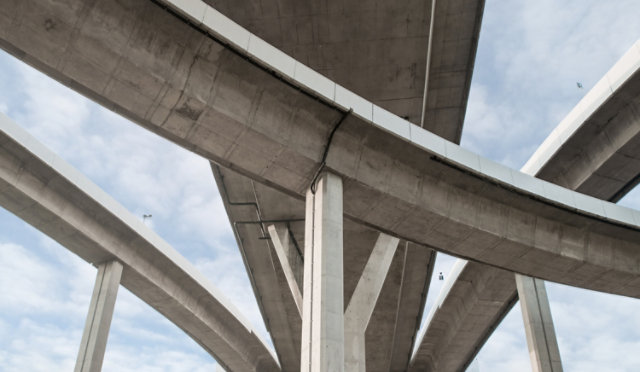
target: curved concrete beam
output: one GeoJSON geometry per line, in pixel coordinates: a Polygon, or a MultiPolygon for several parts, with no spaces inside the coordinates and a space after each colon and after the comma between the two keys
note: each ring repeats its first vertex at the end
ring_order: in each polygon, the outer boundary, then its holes
{"type": "MultiPolygon", "coordinates": [[[[427,118],[425,128],[453,142],[459,143],[474,64],[485,0],[450,0],[437,2],[434,14],[433,40],[431,50],[427,51],[431,19],[431,1],[387,1],[382,3],[334,0],[325,1],[311,0],[282,1],[272,4],[263,3],[260,7],[248,0],[205,0],[206,3],[275,47],[339,84],[382,107],[419,125],[423,108],[427,118]],[[427,54],[432,55],[428,76],[425,69],[427,54]],[[424,85],[428,86],[424,108],[423,103],[424,85]]],[[[196,2],[172,1],[183,13],[196,2]]]]}
{"type": "Polygon", "coordinates": [[[486,328],[486,324],[498,324],[515,303],[516,297],[514,273],[473,262],[458,260],[452,268],[440,293],[426,319],[426,325],[419,337],[419,346],[411,360],[409,371],[464,371],[478,352],[476,345],[480,348],[490,333],[486,328]],[[478,338],[483,336],[482,342],[478,344],[478,338]]]}
{"type": "MultiPolygon", "coordinates": [[[[525,172],[571,188],[576,188],[589,195],[601,198],[621,197],[630,190],[627,186],[637,175],[640,164],[640,147],[637,143],[640,139],[640,119],[634,115],[640,105],[640,42],[636,42],[632,47],[566,117],[545,141],[523,168],[525,172]],[[603,174],[618,176],[601,178],[603,174]]],[[[436,365],[439,371],[458,371],[469,365],[477,353],[518,298],[515,281],[510,280],[512,273],[504,271],[497,272],[495,268],[469,263],[464,266],[464,277],[471,281],[486,281],[485,276],[495,278],[483,287],[484,291],[476,296],[466,297],[467,282],[462,280],[451,284],[447,292],[443,292],[432,318],[433,324],[427,323],[421,338],[421,343],[412,360],[412,366],[436,365]],[[433,343],[433,339],[441,334],[443,327],[460,330],[458,334],[452,334],[450,338],[454,343],[445,348],[433,343]],[[479,296],[490,300],[496,305],[488,309],[478,300],[479,296]],[[470,315],[466,321],[449,317],[451,313],[470,315]],[[457,362],[452,361],[447,353],[458,354],[457,362]],[[468,327],[475,327],[475,332],[469,332],[468,327]]]]}
{"type": "MultiPolygon", "coordinates": [[[[267,234],[267,224],[251,223],[242,223],[251,221],[296,219],[299,221],[291,224],[300,252],[303,250],[304,202],[293,199],[298,204],[292,205],[290,197],[266,187],[232,171],[212,164],[211,168],[230,222],[234,229],[239,250],[241,255],[266,327],[270,334],[283,371],[298,371],[300,367],[300,353],[302,317],[289,287],[287,277],[275,251],[267,241],[260,238],[267,234]],[[269,201],[273,200],[274,204],[266,205],[260,202],[265,189],[270,192],[267,197],[269,201]],[[271,213],[279,207],[284,207],[284,211],[274,217],[271,213]]],[[[297,285],[302,291],[303,271],[302,253],[297,253],[291,257],[297,285]]]]}
{"type": "Polygon", "coordinates": [[[523,168],[523,172],[536,175],[537,177],[597,198],[616,202],[634,187],[640,180],[640,100],[640,39],[627,52],[585,96],[544,141],[523,168]]]}
{"type": "Polygon", "coordinates": [[[49,236],[86,261],[95,265],[115,259],[123,265],[121,284],[182,329],[228,370],[247,371],[276,371],[280,369],[276,360],[267,347],[240,312],[182,256],[102,190],[4,116],[0,116],[0,205],[49,236]]]}
{"type": "Polygon", "coordinates": [[[325,167],[344,179],[345,214],[380,231],[462,257],[521,273],[570,285],[640,298],[640,213],[579,194],[496,164],[426,131],[366,101],[277,50],[207,6],[189,16],[195,26],[149,1],[121,2],[110,0],[84,4],[78,0],[79,7],[61,9],[49,3],[33,2],[27,14],[14,6],[3,8],[5,19],[0,34],[0,45],[63,82],[151,130],[207,158],[301,199],[321,163],[330,133],[346,109],[354,109],[333,137],[325,167]],[[43,26],[45,18],[58,25],[58,29],[43,26]],[[124,24],[113,35],[112,22],[124,24]],[[14,24],[6,28],[7,13],[14,24]]]}

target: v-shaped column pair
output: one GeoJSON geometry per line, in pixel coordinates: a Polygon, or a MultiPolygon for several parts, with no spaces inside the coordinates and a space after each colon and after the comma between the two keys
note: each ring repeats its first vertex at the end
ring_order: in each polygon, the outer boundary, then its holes
{"type": "Polygon", "coordinates": [[[399,242],[397,238],[380,233],[376,243],[345,311],[344,307],[343,240],[343,208],[342,181],[339,176],[329,173],[322,173],[315,186],[315,192],[310,189],[307,193],[305,227],[304,280],[302,295],[297,284],[293,267],[299,263],[289,260],[289,233],[284,229],[269,225],[269,233],[294,299],[302,315],[301,371],[364,371],[366,362],[365,353],[365,332],[399,242]]]}

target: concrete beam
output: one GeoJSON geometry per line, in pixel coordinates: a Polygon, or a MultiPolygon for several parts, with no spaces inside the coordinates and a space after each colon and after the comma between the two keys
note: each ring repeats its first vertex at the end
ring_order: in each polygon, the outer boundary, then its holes
{"type": "MultiPolygon", "coordinates": [[[[398,298],[395,304],[396,312],[393,324],[392,341],[388,348],[390,356],[386,364],[382,364],[378,370],[385,370],[398,372],[407,370],[416,343],[421,322],[433,272],[437,252],[431,249],[408,242],[406,242],[400,245],[405,247],[402,258],[403,266],[398,298]]],[[[376,334],[372,339],[371,344],[377,344],[382,337],[376,334]]],[[[376,357],[384,353],[385,344],[377,352],[376,357]]],[[[381,327],[379,322],[373,324],[372,328],[381,327]]],[[[372,348],[368,344],[367,351],[372,348]]],[[[371,358],[376,360],[379,358],[371,358]]]]}
{"type": "Polygon", "coordinates": [[[634,187],[640,180],[640,129],[640,39],[632,46],[554,129],[524,166],[523,171],[567,188],[601,199],[616,202],[634,187]]]}
{"type": "Polygon", "coordinates": [[[123,265],[121,284],[182,329],[228,370],[253,371],[280,371],[275,357],[241,313],[183,257],[174,249],[106,193],[4,116],[0,116],[0,205],[53,239],[86,261],[95,265],[116,260],[123,265]]]}
{"type": "Polygon", "coordinates": [[[424,99],[424,114],[423,127],[444,138],[455,143],[460,142],[470,87],[484,9],[485,0],[431,0],[435,2],[433,32],[431,43],[429,70],[426,83],[427,87],[424,99]]]}
{"type": "Polygon", "coordinates": [[[475,357],[480,348],[493,331],[492,325],[498,324],[513,306],[517,297],[513,273],[477,263],[463,260],[458,260],[447,277],[443,287],[428,315],[425,327],[419,337],[419,345],[411,359],[408,371],[429,371],[452,372],[465,370],[475,357]]]}
{"type": "MultiPolygon", "coordinates": [[[[259,308],[274,345],[283,371],[297,371],[300,367],[301,314],[296,305],[283,271],[278,263],[277,253],[267,241],[257,238],[264,236],[266,227],[257,223],[240,223],[244,221],[252,221],[270,219],[269,215],[262,215],[266,207],[258,200],[256,190],[261,190],[261,185],[241,175],[211,163],[212,171],[226,211],[234,231],[239,250],[259,308]]],[[[274,190],[269,199],[281,200],[288,197],[274,190]]],[[[295,267],[297,281],[302,282],[302,265],[295,267]]],[[[304,218],[304,203],[299,201],[300,206],[297,217],[304,218]]],[[[279,206],[288,205],[284,202],[275,203],[279,206]]]]}
{"type": "Polygon", "coordinates": [[[88,313],[74,372],[89,372],[100,371],[102,367],[109,331],[120,281],[122,275],[123,267],[118,261],[110,261],[99,265],[96,279],[88,313]]]}
{"type": "Polygon", "coordinates": [[[14,20],[15,27],[0,27],[0,44],[16,55],[89,96],[159,134],[195,152],[300,199],[323,160],[328,138],[345,109],[354,109],[335,134],[325,161],[326,169],[343,177],[346,215],[376,229],[419,244],[520,273],[600,291],[640,297],[638,256],[640,213],[578,194],[501,166],[446,141],[352,94],[265,44],[237,25],[231,24],[210,7],[195,12],[195,26],[151,2],[125,3],[107,0],[72,8],[59,8],[50,3],[28,2],[34,11],[26,13],[12,3],[2,9],[5,19],[14,20]],[[124,37],[114,39],[111,28],[103,25],[131,19],[130,27],[118,28],[124,37]],[[46,18],[61,26],[53,32],[44,26],[46,18]],[[63,25],[82,25],[75,33],[65,33],[63,25]]]}
{"type": "MultiPolygon", "coordinates": [[[[205,2],[262,39],[344,87],[419,126],[421,109],[428,107],[428,118],[424,127],[453,142],[459,142],[475,57],[484,5],[484,0],[443,0],[431,15],[431,1],[388,1],[381,4],[357,1],[327,0],[279,1],[276,7],[256,6],[249,0],[206,0],[205,2]],[[431,74],[425,76],[427,39],[435,39],[431,53],[434,67],[431,74]],[[428,105],[423,105],[423,96],[429,96],[428,105]],[[432,83],[427,90],[423,89],[429,79],[432,83]]],[[[179,5],[180,1],[166,1],[179,5]]]]}
{"type": "Polygon", "coordinates": [[[563,369],[548,299],[544,283],[542,280],[521,275],[515,273],[515,279],[519,296],[527,341],[533,372],[561,372],[563,369]]]}
{"type": "Polygon", "coordinates": [[[325,172],[320,175],[316,184],[307,192],[305,228],[304,297],[302,328],[301,371],[307,372],[344,371],[344,324],[343,287],[343,198],[342,181],[339,176],[325,172]]]}
{"type": "MultiPolygon", "coordinates": [[[[564,119],[538,149],[523,168],[524,172],[582,192],[588,195],[610,200],[617,200],[626,194],[640,171],[640,139],[637,113],[640,107],[640,42],[636,42],[632,47],[564,119]]],[[[466,333],[464,337],[470,341],[452,351],[461,355],[471,355],[463,365],[470,363],[474,354],[469,351],[478,351],[502,319],[498,314],[506,314],[517,300],[516,285],[503,278],[499,287],[487,286],[487,293],[498,306],[493,317],[471,300],[465,300],[452,307],[442,307],[433,319],[436,324],[444,322],[447,313],[458,313],[465,309],[474,308],[472,312],[483,315],[485,320],[479,323],[475,334],[466,333]]],[[[463,283],[454,283],[447,295],[454,297],[465,288],[463,283]]],[[[547,306],[546,291],[535,297],[523,299],[528,302],[542,300],[541,306],[547,306]]],[[[486,267],[476,272],[477,280],[495,269],[486,267]]],[[[471,270],[475,264],[466,266],[465,270],[471,270]]],[[[433,346],[420,346],[426,349],[433,346]]]]}
{"type": "Polygon", "coordinates": [[[284,226],[277,227],[274,225],[269,225],[267,229],[283,271],[287,280],[288,285],[292,295],[300,314],[302,314],[302,295],[291,264],[288,253],[293,251],[290,246],[290,234],[289,229],[284,226]]]}
{"type": "Polygon", "coordinates": [[[345,348],[345,371],[366,371],[365,333],[390,266],[400,239],[381,233],[378,238],[345,312],[344,318],[345,348]]]}

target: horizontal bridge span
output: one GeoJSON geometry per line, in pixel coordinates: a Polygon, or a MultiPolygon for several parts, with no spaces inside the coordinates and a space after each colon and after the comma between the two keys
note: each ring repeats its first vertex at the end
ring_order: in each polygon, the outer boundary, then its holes
{"type": "Polygon", "coordinates": [[[22,2],[3,8],[3,17],[12,21],[13,26],[0,28],[0,43],[4,48],[62,82],[166,138],[216,162],[301,199],[319,167],[331,131],[347,109],[354,109],[333,136],[325,167],[344,178],[345,213],[353,219],[400,238],[511,271],[584,288],[640,298],[639,259],[640,213],[582,195],[493,163],[425,131],[359,97],[291,59],[208,7],[194,14],[203,21],[194,26],[150,1],[119,2],[111,0],[88,2],[71,0],[72,7],[46,2],[22,2]],[[23,3],[33,8],[29,13],[20,10],[23,3]],[[121,25],[114,34],[112,24],[121,25]],[[52,22],[58,27],[44,27],[52,22]]]}
{"type": "MultiPolygon", "coordinates": [[[[565,118],[545,141],[523,168],[524,172],[601,199],[620,199],[632,188],[627,187],[640,172],[640,117],[637,113],[640,102],[640,42],[636,42],[632,47],[565,118]]],[[[512,273],[476,263],[459,264],[459,278],[442,293],[430,316],[412,362],[415,369],[430,367],[439,371],[458,371],[469,364],[518,298],[514,277],[512,273]],[[444,334],[448,335],[440,342],[433,342],[444,334]],[[453,318],[451,314],[464,314],[453,318]]],[[[456,279],[450,275],[448,280],[456,279]]]]}

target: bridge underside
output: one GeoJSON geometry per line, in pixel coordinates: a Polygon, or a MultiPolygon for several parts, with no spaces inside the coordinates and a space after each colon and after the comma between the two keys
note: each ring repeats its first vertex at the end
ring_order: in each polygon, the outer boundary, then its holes
{"type": "MultiPolygon", "coordinates": [[[[288,222],[294,240],[303,247],[304,195],[327,152],[325,168],[341,176],[344,183],[345,241],[345,305],[352,292],[380,230],[405,240],[395,255],[367,332],[367,364],[373,370],[406,370],[428,287],[435,249],[475,261],[468,267],[513,271],[590,289],[640,298],[639,214],[566,191],[485,160],[361,100],[288,59],[279,57],[274,69],[257,60],[250,35],[246,48],[228,41],[243,33],[229,33],[214,22],[193,22],[150,1],[71,1],[59,2],[15,1],[0,9],[0,46],[65,84],[156,133],[216,163],[213,168],[267,327],[272,335],[283,370],[295,370],[299,367],[300,319],[280,263],[266,237],[264,221],[288,222]],[[341,118],[343,122],[330,144],[327,140],[341,118]]],[[[359,14],[345,2],[342,8],[298,8],[300,2],[292,2],[273,13],[262,8],[235,15],[232,3],[216,2],[215,6],[259,35],[348,88],[415,123],[421,114],[425,79],[428,83],[425,111],[427,127],[454,142],[459,141],[483,5],[482,1],[437,1],[431,53],[426,51],[430,14],[421,1],[403,9],[408,28],[398,31],[396,43],[417,43],[399,63],[391,48],[379,55],[379,36],[386,17],[402,17],[376,8],[369,12],[373,34],[353,29],[354,40],[343,40],[329,31],[346,29],[359,14]],[[307,11],[310,18],[304,23],[290,21],[307,11]],[[450,27],[459,28],[462,35],[450,40],[450,27]],[[424,73],[427,54],[432,62],[429,74],[424,73]],[[371,73],[384,81],[372,84],[371,73]],[[456,27],[458,18],[466,27],[456,27]],[[273,35],[265,30],[280,29],[273,35]]],[[[513,297],[506,284],[499,286],[503,303],[513,297]]],[[[496,316],[481,320],[495,323],[496,316]]],[[[478,294],[477,304],[486,299],[478,294]]]]}

